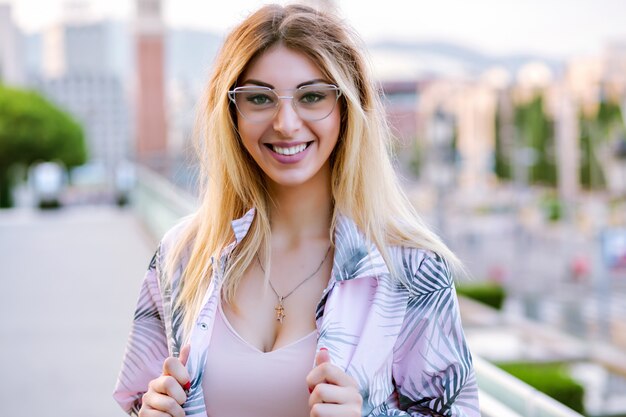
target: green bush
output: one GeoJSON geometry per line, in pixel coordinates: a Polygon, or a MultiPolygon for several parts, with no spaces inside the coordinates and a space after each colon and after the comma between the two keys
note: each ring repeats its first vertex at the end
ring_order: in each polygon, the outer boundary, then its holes
{"type": "Polygon", "coordinates": [[[501,309],[506,295],[504,288],[501,285],[493,283],[479,283],[475,284],[465,284],[457,286],[457,294],[470,298],[499,310],[501,309]]]}
{"type": "Polygon", "coordinates": [[[563,204],[561,200],[556,195],[552,194],[548,194],[542,198],[541,205],[543,210],[545,214],[546,219],[551,222],[556,222],[562,219],[564,210],[563,204]]]}
{"type": "Polygon", "coordinates": [[[566,365],[558,363],[532,363],[517,362],[513,363],[501,363],[496,365],[502,369],[533,387],[581,414],[585,413],[584,406],[584,387],[574,380],[568,373],[566,365]]]}

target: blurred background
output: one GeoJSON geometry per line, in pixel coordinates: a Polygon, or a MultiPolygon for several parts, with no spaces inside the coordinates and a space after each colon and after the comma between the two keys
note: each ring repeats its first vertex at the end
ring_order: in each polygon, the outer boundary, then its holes
{"type": "MultiPolygon", "coordinates": [[[[364,39],[396,139],[396,167],[411,201],[465,262],[473,278],[457,282],[466,334],[475,358],[484,416],[626,416],[626,2],[618,0],[482,0],[398,1],[319,0],[307,3],[337,11],[364,39]]],[[[143,274],[162,234],[179,218],[196,209],[197,169],[191,145],[196,106],[225,33],[264,2],[240,0],[223,2],[180,0],[0,0],[0,282],[5,294],[0,304],[1,360],[0,415],[123,416],[111,397],[143,274]]]]}

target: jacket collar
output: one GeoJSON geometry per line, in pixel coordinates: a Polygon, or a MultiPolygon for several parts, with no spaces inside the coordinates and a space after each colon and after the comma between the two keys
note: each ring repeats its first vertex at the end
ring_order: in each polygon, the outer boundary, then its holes
{"type": "MultiPolygon", "coordinates": [[[[335,248],[333,262],[332,277],[337,281],[345,281],[365,277],[388,275],[389,270],[378,248],[364,236],[352,219],[347,216],[339,214],[334,234],[335,248]]],[[[253,207],[240,218],[232,221],[231,225],[235,236],[235,246],[239,244],[247,234],[254,219],[256,211],[253,207]]]]}

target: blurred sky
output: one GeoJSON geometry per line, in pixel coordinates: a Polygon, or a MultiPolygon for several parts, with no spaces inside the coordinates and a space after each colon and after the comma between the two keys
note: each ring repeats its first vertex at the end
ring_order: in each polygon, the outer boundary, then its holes
{"type": "MultiPolygon", "coordinates": [[[[368,42],[381,39],[399,39],[428,41],[439,40],[455,42],[492,54],[521,53],[536,53],[560,58],[600,53],[607,41],[618,40],[626,41],[626,0],[366,0],[338,0],[338,5],[342,14],[368,42]]],[[[248,0],[164,0],[166,22],[171,26],[196,28],[222,32],[233,26],[259,5],[270,1],[248,0]]],[[[41,29],[62,16],[63,5],[69,0],[0,0],[0,3],[13,3],[14,16],[20,26],[28,32],[41,29]]],[[[127,18],[133,15],[135,0],[92,0],[92,11],[99,16],[127,18]]]]}

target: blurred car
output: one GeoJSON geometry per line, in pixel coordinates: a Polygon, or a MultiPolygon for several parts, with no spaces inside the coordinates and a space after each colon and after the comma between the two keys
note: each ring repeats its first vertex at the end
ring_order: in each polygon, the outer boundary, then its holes
{"type": "Polygon", "coordinates": [[[29,172],[29,179],[33,192],[35,201],[38,207],[42,209],[57,208],[61,206],[61,196],[66,184],[66,175],[64,167],[60,164],[55,162],[42,162],[32,166],[29,172]]]}
{"type": "Polygon", "coordinates": [[[134,165],[127,162],[122,162],[116,167],[115,174],[115,195],[117,205],[121,207],[129,204],[131,195],[136,183],[136,174],[134,165]]]}

